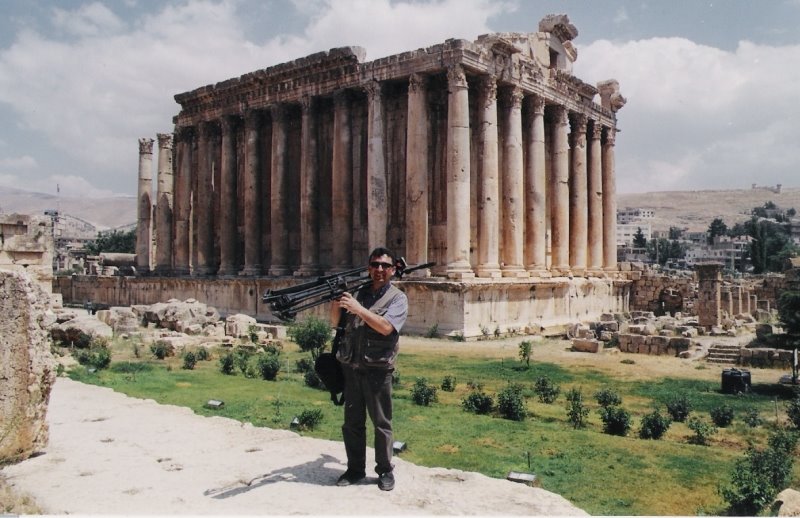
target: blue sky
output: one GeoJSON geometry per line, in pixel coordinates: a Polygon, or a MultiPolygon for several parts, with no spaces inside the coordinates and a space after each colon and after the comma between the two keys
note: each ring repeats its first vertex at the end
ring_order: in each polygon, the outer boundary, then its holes
{"type": "Polygon", "coordinates": [[[179,110],[173,95],[329,48],[351,45],[364,46],[369,60],[457,38],[472,39],[489,32],[535,32],[543,15],[565,12],[578,30],[575,74],[590,84],[616,78],[628,103],[618,114],[617,164],[619,192],[748,188],[751,184],[799,187],[800,148],[796,136],[800,105],[800,0],[722,0],[716,1],[656,0],[462,0],[414,1],[358,0],[87,1],[0,0],[0,185],[54,194],[58,183],[62,195],[89,197],[136,193],[138,138],[172,130],[172,118],[179,110]]]}

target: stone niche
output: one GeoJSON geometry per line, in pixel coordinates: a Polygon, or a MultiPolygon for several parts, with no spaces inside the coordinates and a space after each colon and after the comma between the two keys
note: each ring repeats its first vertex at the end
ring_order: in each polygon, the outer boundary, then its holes
{"type": "Polygon", "coordinates": [[[51,342],[46,328],[51,317],[49,296],[26,273],[0,270],[0,369],[0,465],[24,460],[47,445],[49,434],[46,413],[52,386],[55,380],[55,361],[50,349],[51,342]]]}

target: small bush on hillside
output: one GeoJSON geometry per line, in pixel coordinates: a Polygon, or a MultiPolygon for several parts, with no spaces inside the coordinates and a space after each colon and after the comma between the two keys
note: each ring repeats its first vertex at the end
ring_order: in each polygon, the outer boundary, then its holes
{"type": "Polygon", "coordinates": [[[477,414],[489,414],[494,408],[494,401],[491,396],[479,391],[474,391],[462,399],[462,406],[465,411],[477,414]]]}
{"type": "Polygon", "coordinates": [[[617,406],[608,406],[600,409],[599,413],[604,424],[603,428],[604,432],[611,435],[626,436],[632,426],[630,414],[622,408],[617,406]]]}
{"type": "Polygon", "coordinates": [[[304,410],[299,414],[298,418],[299,428],[302,430],[311,430],[317,427],[323,418],[323,412],[319,409],[313,409],[311,410],[304,410]]]}
{"type": "Polygon", "coordinates": [[[758,410],[754,408],[750,408],[745,411],[745,417],[744,415],[743,420],[749,427],[753,428],[757,427],[763,424],[763,420],[760,416],[758,410]]]}
{"type": "MultiPolygon", "coordinates": [[[[246,376],[248,376],[248,366],[250,359],[253,354],[252,350],[242,347],[237,347],[233,353],[234,358],[234,362],[236,366],[240,371],[240,372],[246,376]]],[[[256,377],[253,375],[249,377],[256,377]]]]}
{"type": "Polygon", "coordinates": [[[411,398],[417,405],[428,406],[433,402],[437,401],[437,389],[434,387],[427,384],[427,378],[417,378],[411,392],[411,398]]]}
{"type": "Polygon", "coordinates": [[[170,344],[166,342],[158,340],[151,344],[150,349],[152,354],[156,359],[163,360],[168,356],[172,354],[172,348],[170,344]]]}
{"type": "Polygon", "coordinates": [[[797,442],[797,434],[780,430],[770,436],[767,449],[758,450],[751,446],[746,452],[744,457],[737,460],[731,473],[731,484],[720,489],[720,494],[728,504],[728,514],[736,516],[755,516],[763,512],[774,499],[778,492],[787,487],[791,481],[794,457],[793,453],[797,442]]]}
{"type": "Polygon", "coordinates": [[[314,370],[313,361],[308,358],[303,357],[297,360],[295,364],[296,368],[296,372],[302,373],[306,373],[314,370]]]}
{"type": "Polygon", "coordinates": [[[573,388],[566,394],[567,403],[568,402],[566,407],[568,419],[575,429],[583,428],[586,424],[586,419],[589,414],[589,409],[584,406],[581,389],[573,388]]]}
{"type": "Polygon", "coordinates": [[[526,367],[530,367],[530,360],[532,351],[532,347],[533,343],[529,340],[525,340],[519,343],[519,355],[520,361],[525,363],[526,367]]]}
{"type": "Polygon", "coordinates": [[[698,418],[690,418],[687,423],[688,428],[694,432],[694,435],[689,438],[690,443],[698,445],[707,445],[711,437],[718,432],[717,428],[710,424],[698,418]]]}
{"type": "Polygon", "coordinates": [[[550,404],[555,402],[560,392],[559,385],[554,384],[547,376],[543,376],[536,379],[534,386],[534,391],[537,395],[538,399],[541,403],[550,404]]]}
{"type": "Polygon", "coordinates": [[[85,349],[76,350],[73,355],[78,363],[87,367],[92,367],[98,370],[107,369],[111,362],[111,352],[107,347],[99,346],[85,349]]]}
{"type": "Polygon", "coordinates": [[[315,370],[311,369],[304,373],[304,381],[305,385],[311,388],[325,389],[324,384],[317,374],[315,370]]]}
{"type": "Polygon", "coordinates": [[[800,394],[798,394],[789,403],[787,407],[787,416],[789,420],[794,426],[796,428],[800,429],[800,394]]]}
{"type": "Polygon", "coordinates": [[[220,372],[226,375],[233,375],[235,368],[235,359],[233,353],[229,352],[219,357],[220,372]]]}
{"type": "Polygon", "coordinates": [[[692,409],[691,403],[685,395],[680,395],[675,397],[666,403],[667,411],[674,422],[684,422],[688,417],[692,409]]]}
{"type": "Polygon", "coordinates": [[[251,356],[248,362],[246,373],[246,377],[258,377],[264,380],[274,381],[277,377],[277,375],[280,370],[280,356],[272,353],[259,353],[251,356]]]}
{"type": "Polygon", "coordinates": [[[651,439],[658,440],[667,432],[671,424],[671,418],[664,416],[662,416],[658,410],[654,410],[654,411],[643,416],[641,421],[641,425],[639,433],[639,437],[643,439],[651,439]]]}
{"type": "Polygon", "coordinates": [[[197,351],[196,355],[198,361],[207,361],[211,359],[211,354],[209,350],[205,347],[200,347],[197,351]]]}
{"type": "Polygon", "coordinates": [[[300,322],[291,325],[287,331],[288,336],[299,346],[302,351],[311,353],[312,359],[315,360],[324,349],[332,334],[331,328],[328,322],[315,316],[311,316],[300,322]]]}
{"type": "Polygon", "coordinates": [[[622,403],[622,399],[620,395],[615,391],[611,389],[607,388],[603,388],[595,393],[594,396],[596,400],[600,406],[605,408],[613,406],[617,406],[622,403]]]}
{"type": "Polygon", "coordinates": [[[527,413],[522,392],[522,387],[516,384],[509,384],[498,393],[498,410],[504,418],[516,421],[521,421],[525,419],[527,413]]]}
{"type": "Polygon", "coordinates": [[[455,391],[456,385],[456,378],[451,375],[446,375],[443,380],[440,387],[442,391],[451,392],[455,391]]]}
{"type": "Polygon", "coordinates": [[[734,416],[734,411],[728,404],[723,404],[710,410],[710,416],[715,425],[723,428],[729,426],[733,422],[734,416]]]}
{"type": "Polygon", "coordinates": [[[193,370],[197,362],[197,357],[195,353],[191,351],[187,351],[183,357],[183,364],[182,368],[188,370],[193,370]]]}

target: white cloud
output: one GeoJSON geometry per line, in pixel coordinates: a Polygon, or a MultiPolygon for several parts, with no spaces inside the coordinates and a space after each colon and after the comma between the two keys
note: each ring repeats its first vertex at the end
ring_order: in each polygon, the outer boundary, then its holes
{"type": "Polygon", "coordinates": [[[27,155],[7,158],[0,158],[0,169],[32,169],[38,165],[36,159],[27,155]]]}
{"type": "Polygon", "coordinates": [[[54,26],[70,34],[78,36],[95,36],[103,34],[113,34],[122,29],[123,23],[114,13],[101,3],[97,2],[80,6],[76,11],[69,11],[59,8],[54,8],[52,22],[54,26]]]}

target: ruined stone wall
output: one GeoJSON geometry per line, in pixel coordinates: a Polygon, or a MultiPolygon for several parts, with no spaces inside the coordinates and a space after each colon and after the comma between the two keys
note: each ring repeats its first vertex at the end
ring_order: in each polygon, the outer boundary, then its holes
{"type": "Polygon", "coordinates": [[[683,301],[683,313],[692,313],[697,300],[697,282],[691,277],[677,277],[665,275],[659,272],[651,271],[642,271],[640,277],[632,282],[630,306],[632,310],[641,311],[651,311],[657,314],[664,314],[660,302],[666,290],[673,290],[680,295],[683,301]]]}
{"type": "Polygon", "coordinates": [[[25,273],[0,270],[0,314],[4,315],[0,321],[0,464],[23,460],[47,444],[49,432],[46,420],[46,412],[52,385],[55,381],[54,360],[50,350],[50,337],[45,329],[48,323],[49,296],[25,273]]]}

